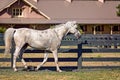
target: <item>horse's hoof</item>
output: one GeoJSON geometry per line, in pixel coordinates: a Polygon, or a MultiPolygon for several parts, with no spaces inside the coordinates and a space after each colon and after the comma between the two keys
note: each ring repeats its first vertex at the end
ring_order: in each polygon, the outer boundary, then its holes
{"type": "Polygon", "coordinates": [[[17,72],[19,70],[15,69],[14,68],[14,72],[17,72]]]}
{"type": "Polygon", "coordinates": [[[24,69],[28,69],[28,66],[24,66],[24,69]]]}
{"type": "Polygon", "coordinates": [[[58,72],[62,72],[62,70],[57,70],[58,72]]]}
{"type": "Polygon", "coordinates": [[[36,69],[35,67],[35,71],[38,71],[37,67],[36,69]]]}
{"type": "Polygon", "coordinates": [[[28,71],[29,69],[24,67],[23,70],[24,71],[28,71]]]}

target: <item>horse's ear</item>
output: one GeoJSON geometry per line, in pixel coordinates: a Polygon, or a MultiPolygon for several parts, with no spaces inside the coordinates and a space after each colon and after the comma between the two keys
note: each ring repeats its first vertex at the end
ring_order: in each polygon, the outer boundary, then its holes
{"type": "Polygon", "coordinates": [[[73,25],[74,24],[78,23],[76,21],[72,21],[73,25]]]}
{"type": "Polygon", "coordinates": [[[69,28],[73,27],[76,23],[76,21],[69,21],[65,23],[65,25],[68,29],[69,28]]]}
{"type": "Polygon", "coordinates": [[[68,25],[72,25],[76,24],[76,21],[70,21],[66,22],[67,27],[68,25]]]}
{"type": "Polygon", "coordinates": [[[66,22],[66,24],[76,24],[78,22],[74,21],[70,21],[66,22]]]}
{"type": "Polygon", "coordinates": [[[71,25],[71,21],[69,21],[65,23],[66,27],[68,27],[68,29],[71,25]]]}

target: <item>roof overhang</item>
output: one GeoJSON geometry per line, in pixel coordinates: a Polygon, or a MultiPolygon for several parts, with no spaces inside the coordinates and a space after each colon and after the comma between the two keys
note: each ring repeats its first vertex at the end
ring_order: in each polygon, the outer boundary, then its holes
{"type": "Polygon", "coordinates": [[[77,21],[77,23],[82,24],[120,24],[120,20],[118,19],[119,20],[115,19],[107,19],[101,20],[103,19],[99,20],[101,19],[53,19],[49,20],[45,19],[39,19],[25,18],[15,18],[9,19],[10,18],[6,19],[0,19],[0,24],[53,24],[64,23],[68,21],[77,21]]]}

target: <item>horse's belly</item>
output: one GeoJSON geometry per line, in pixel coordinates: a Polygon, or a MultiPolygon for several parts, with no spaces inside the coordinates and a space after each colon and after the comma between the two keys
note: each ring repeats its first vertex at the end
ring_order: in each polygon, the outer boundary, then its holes
{"type": "Polygon", "coordinates": [[[47,49],[48,48],[48,44],[38,41],[34,41],[34,42],[29,43],[29,47],[30,46],[34,48],[41,49],[47,49]]]}

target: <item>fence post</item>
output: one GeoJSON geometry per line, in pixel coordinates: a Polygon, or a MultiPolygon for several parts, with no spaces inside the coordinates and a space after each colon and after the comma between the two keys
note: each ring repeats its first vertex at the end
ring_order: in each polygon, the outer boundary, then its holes
{"type": "Polygon", "coordinates": [[[82,67],[82,43],[78,44],[78,64],[77,62],[78,69],[79,71],[82,67]]]}
{"type": "Polygon", "coordinates": [[[15,50],[15,46],[14,39],[13,37],[11,44],[12,43],[11,56],[11,68],[13,68],[13,58],[14,54],[13,56],[15,50]]]}

